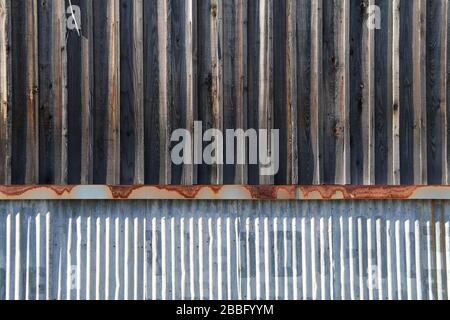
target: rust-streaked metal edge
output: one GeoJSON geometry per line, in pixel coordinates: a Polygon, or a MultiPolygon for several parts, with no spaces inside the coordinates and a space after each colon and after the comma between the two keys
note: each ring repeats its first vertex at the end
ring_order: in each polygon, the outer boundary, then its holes
{"type": "Polygon", "coordinates": [[[94,185],[62,186],[44,186],[34,185],[32,186],[0,186],[0,200],[381,200],[385,199],[398,200],[450,200],[450,186],[239,186],[235,185],[213,186],[116,186],[94,185]]]}

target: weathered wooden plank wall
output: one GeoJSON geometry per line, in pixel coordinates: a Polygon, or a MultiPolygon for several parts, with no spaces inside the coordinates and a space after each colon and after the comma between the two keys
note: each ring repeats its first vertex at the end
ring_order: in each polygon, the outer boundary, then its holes
{"type": "Polygon", "coordinates": [[[449,0],[95,0],[12,1],[0,0],[0,184],[7,184],[267,184],[449,184],[449,74],[449,0]],[[259,176],[258,165],[175,165],[170,160],[171,134],[174,129],[185,128],[194,133],[195,120],[203,121],[203,128],[279,129],[281,140],[268,152],[280,152],[280,172],[274,177],[259,176]]]}

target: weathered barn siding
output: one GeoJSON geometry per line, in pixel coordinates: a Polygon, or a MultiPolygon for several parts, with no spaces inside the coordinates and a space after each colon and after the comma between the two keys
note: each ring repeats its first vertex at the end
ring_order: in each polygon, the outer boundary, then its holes
{"type": "Polygon", "coordinates": [[[91,184],[259,184],[450,184],[449,169],[449,25],[448,0],[184,0],[71,0],[72,5],[81,7],[80,30],[66,28],[69,1],[0,0],[0,184],[91,184]],[[186,128],[193,132],[194,120],[202,120],[205,128],[275,128],[281,130],[280,150],[281,168],[276,177],[260,177],[257,166],[228,165],[220,166],[175,166],[170,160],[170,134],[174,128],[186,128]],[[367,28],[377,19],[373,4],[380,8],[380,29],[367,28]]]}
{"type": "Polygon", "coordinates": [[[295,202],[209,201],[133,201],[17,201],[0,202],[0,300],[29,299],[214,299],[364,299],[368,300],[387,299],[449,299],[450,277],[450,201],[299,201],[295,202]]]}

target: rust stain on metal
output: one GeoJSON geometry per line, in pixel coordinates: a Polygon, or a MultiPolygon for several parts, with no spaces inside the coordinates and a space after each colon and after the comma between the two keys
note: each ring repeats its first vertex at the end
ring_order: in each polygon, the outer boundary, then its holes
{"type": "Polygon", "coordinates": [[[0,186],[0,193],[8,197],[18,197],[23,196],[32,191],[38,191],[44,189],[48,191],[52,192],[57,196],[61,196],[65,194],[70,194],[75,187],[76,186],[59,186],[55,185],[51,186],[37,185],[29,185],[27,186],[0,186]]]}
{"type": "Polygon", "coordinates": [[[428,187],[412,186],[302,186],[299,187],[302,197],[307,199],[318,198],[327,200],[338,199],[345,199],[349,200],[354,199],[410,199],[418,189],[428,187]]]}
{"type": "Polygon", "coordinates": [[[154,200],[158,199],[165,200],[300,200],[381,200],[436,199],[450,199],[450,186],[293,186],[242,186],[236,185],[212,186],[149,186],[145,185],[123,186],[88,185],[70,186],[49,186],[29,185],[27,186],[0,186],[0,200],[42,200],[122,200],[154,200]]]}

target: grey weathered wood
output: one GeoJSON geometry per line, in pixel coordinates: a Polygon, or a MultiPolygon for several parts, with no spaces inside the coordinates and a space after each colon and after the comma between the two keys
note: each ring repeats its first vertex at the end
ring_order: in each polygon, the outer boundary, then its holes
{"type": "Polygon", "coordinates": [[[334,3],[335,7],[335,39],[337,66],[335,90],[336,90],[335,118],[336,124],[335,130],[336,136],[336,151],[335,184],[350,184],[350,145],[349,122],[349,24],[349,0],[341,0],[334,3]]]}
{"type": "MultiPolygon", "coordinates": [[[[236,7],[235,56],[235,86],[232,87],[236,89],[236,122],[235,127],[245,130],[247,129],[248,97],[248,70],[247,66],[248,46],[248,3],[244,0],[236,0],[236,7]]],[[[241,165],[237,164],[235,174],[235,184],[248,184],[248,164],[241,165]]]]}
{"type": "Polygon", "coordinates": [[[426,1],[426,58],[425,62],[426,74],[426,129],[427,139],[426,143],[427,153],[427,182],[431,184],[437,184],[446,183],[447,179],[447,173],[446,160],[447,156],[446,145],[446,130],[447,124],[446,103],[446,62],[447,48],[446,44],[447,40],[447,1],[433,0],[431,1],[426,1]]]}
{"type": "Polygon", "coordinates": [[[144,92],[143,34],[143,4],[142,0],[133,1],[125,0],[121,0],[121,7],[121,77],[121,145],[128,147],[121,149],[121,182],[124,184],[144,184],[144,92]]]}
{"type": "Polygon", "coordinates": [[[297,109],[297,113],[298,119],[297,123],[298,151],[298,171],[300,184],[312,184],[314,173],[314,165],[315,161],[312,146],[312,139],[311,115],[313,110],[311,108],[311,77],[312,73],[311,66],[311,10],[312,2],[309,0],[301,0],[297,2],[297,42],[298,46],[297,55],[297,109]]]}
{"type": "Polygon", "coordinates": [[[38,93],[39,89],[38,76],[38,2],[27,0],[28,1],[11,2],[11,6],[13,14],[12,22],[15,27],[12,30],[12,54],[15,58],[12,63],[13,76],[13,104],[12,125],[13,129],[12,140],[12,183],[27,184],[31,184],[38,183],[39,171],[39,160],[38,111],[39,107],[38,102],[38,93]]]}
{"type": "Polygon", "coordinates": [[[413,27],[412,47],[413,55],[413,78],[414,130],[414,184],[427,184],[427,133],[426,126],[427,122],[426,103],[426,0],[415,0],[413,8],[413,19],[412,23],[413,27]]]}
{"type": "Polygon", "coordinates": [[[160,149],[159,124],[159,42],[157,1],[144,1],[144,14],[146,18],[144,21],[144,102],[145,134],[145,182],[147,184],[159,184],[160,149]]]}
{"type": "Polygon", "coordinates": [[[322,130],[323,138],[321,145],[323,160],[323,172],[322,183],[329,184],[335,184],[338,173],[336,171],[337,167],[336,156],[342,157],[342,153],[338,155],[336,153],[338,143],[344,141],[344,133],[342,121],[338,113],[341,111],[338,109],[339,103],[338,96],[340,89],[337,84],[338,82],[337,74],[341,72],[344,65],[344,61],[340,61],[341,57],[339,50],[339,24],[338,17],[339,1],[329,0],[323,0],[323,32],[323,58],[321,62],[323,70],[322,87],[319,93],[323,96],[322,107],[323,118],[322,123],[323,128],[322,130]]]}
{"type": "Polygon", "coordinates": [[[81,125],[82,129],[81,134],[81,175],[80,179],[82,184],[92,184],[94,180],[93,166],[94,156],[93,150],[94,128],[94,121],[93,116],[94,112],[94,99],[93,95],[94,91],[94,38],[93,7],[91,1],[84,0],[81,4],[80,8],[83,12],[82,19],[81,53],[81,77],[82,81],[80,90],[81,94],[81,125]]]}
{"type": "Polygon", "coordinates": [[[171,0],[158,0],[157,4],[158,16],[158,34],[159,60],[159,107],[160,153],[160,184],[171,184],[171,169],[172,165],[170,157],[170,136],[171,132],[170,119],[172,99],[171,84],[172,77],[170,61],[171,54],[171,27],[171,0]]]}
{"type": "Polygon", "coordinates": [[[119,0],[108,1],[106,16],[107,22],[107,33],[106,31],[108,60],[110,64],[108,72],[108,93],[107,106],[108,124],[107,137],[108,141],[107,152],[107,172],[106,183],[111,184],[120,184],[120,97],[119,93],[120,83],[120,36],[119,32],[120,28],[119,22],[120,12],[119,13],[120,5],[119,0]]]}
{"type": "MultiPolygon", "coordinates": [[[[223,0],[211,0],[210,24],[211,30],[211,34],[210,43],[211,47],[212,77],[211,89],[212,101],[212,128],[217,129],[223,132],[223,117],[224,113],[223,106],[224,79],[223,76],[223,46],[224,48],[223,38],[224,7],[223,0]]],[[[211,170],[211,184],[223,184],[223,165],[219,164],[213,164],[211,170]]]]}
{"type": "Polygon", "coordinates": [[[447,134],[448,123],[449,119],[448,120],[449,115],[447,107],[449,99],[448,93],[450,88],[448,83],[449,67],[448,63],[449,55],[449,30],[450,26],[449,17],[449,11],[450,7],[448,1],[443,1],[441,9],[441,39],[440,80],[440,103],[441,125],[441,144],[442,148],[441,159],[441,167],[442,165],[441,174],[442,178],[441,183],[445,185],[450,183],[448,154],[449,151],[447,147],[449,140],[447,134]]]}
{"type": "Polygon", "coordinates": [[[67,61],[66,38],[66,8],[63,0],[57,0],[49,3],[45,1],[39,3],[39,32],[41,36],[39,43],[39,74],[40,92],[39,137],[41,142],[39,146],[40,166],[39,182],[50,184],[67,184],[68,173],[67,150],[68,146],[67,105],[67,61]]]}
{"type": "MultiPolygon", "coordinates": [[[[239,83],[238,82],[236,70],[236,66],[239,62],[238,47],[238,3],[233,0],[231,1],[223,1],[223,127],[224,131],[235,128],[237,119],[239,115],[237,113],[237,104],[239,83]]],[[[223,184],[231,184],[235,182],[235,178],[237,167],[237,165],[227,163],[225,158],[225,164],[223,167],[223,184]]],[[[230,150],[231,146],[227,146],[227,140],[224,143],[224,150],[230,150]]],[[[244,98],[243,94],[240,98],[244,98]]]]}
{"type": "MultiPolygon", "coordinates": [[[[197,0],[187,0],[185,8],[185,32],[186,68],[186,128],[190,131],[192,138],[194,135],[194,123],[197,118],[198,107],[197,105],[198,101],[197,80],[198,82],[197,71],[197,23],[197,0]]],[[[183,184],[188,185],[196,184],[197,180],[197,166],[192,163],[184,166],[183,175],[183,184]]],[[[192,149],[192,157],[193,155],[194,149],[192,149]]]]}
{"type": "Polygon", "coordinates": [[[399,55],[401,58],[399,61],[400,88],[399,93],[400,100],[399,127],[399,135],[400,175],[400,184],[414,184],[414,159],[416,150],[414,136],[415,127],[414,118],[414,103],[415,97],[414,86],[414,65],[413,58],[414,54],[413,50],[413,37],[416,36],[413,32],[414,10],[415,2],[411,1],[402,1],[400,7],[400,15],[401,13],[399,40],[400,38],[399,55]]]}
{"type": "Polygon", "coordinates": [[[363,180],[364,184],[369,185],[375,184],[375,136],[374,123],[375,87],[375,30],[368,27],[367,21],[370,18],[367,10],[376,3],[374,0],[367,0],[363,3],[366,10],[362,26],[362,86],[362,125],[363,159],[364,163],[363,168],[363,180]]]}
{"type": "Polygon", "coordinates": [[[9,0],[1,0],[0,3],[0,184],[11,184],[11,70],[10,44],[11,10],[11,4],[9,0]]]}
{"type": "MultiPolygon", "coordinates": [[[[272,148],[270,136],[270,130],[273,129],[274,104],[273,97],[273,50],[274,46],[273,41],[273,9],[274,5],[273,0],[260,0],[259,12],[260,35],[259,66],[259,129],[266,129],[268,133],[267,141],[268,145],[267,150],[269,158],[272,154],[272,148]]],[[[260,184],[274,184],[274,177],[260,175],[260,184]]]]}
{"type": "Polygon", "coordinates": [[[297,34],[297,4],[295,0],[291,0],[287,2],[287,45],[286,64],[287,86],[287,129],[288,133],[287,142],[288,147],[287,154],[287,175],[286,184],[298,184],[299,180],[298,165],[298,138],[297,134],[298,118],[297,114],[298,110],[297,99],[298,94],[297,73],[297,34]]]}
{"type": "Polygon", "coordinates": [[[400,184],[400,138],[400,68],[400,0],[393,0],[389,5],[389,10],[390,22],[389,27],[391,31],[389,34],[388,51],[391,55],[388,63],[389,73],[388,83],[390,88],[389,93],[389,103],[390,107],[388,110],[388,149],[390,150],[388,164],[388,183],[392,185],[396,185],[400,184]]]}
{"type": "Polygon", "coordinates": [[[95,17],[94,36],[96,40],[95,49],[95,61],[94,65],[95,89],[94,134],[94,183],[120,184],[120,101],[119,97],[120,79],[120,61],[119,52],[120,48],[119,29],[119,0],[107,1],[99,1],[93,2],[94,14],[95,17]]]}
{"type": "Polygon", "coordinates": [[[311,139],[315,165],[314,166],[314,173],[313,184],[321,184],[323,181],[323,161],[321,145],[322,141],[322,120],[323,112],[322,105],[323,85],[322,81],[323,71],[322,61],[323,53],[322,43],[323,13],[323,0],[312,0],[311,9],[311,139]]]}
{"type": "Polygon", "coordinates": [[[0,92],[2,96],[1,144],[0,179],[6,183],[180,183],[191,184],[202,183],[362,183],[367,184],[432,183],[449,182],[448,135],[448,1],[365,0],[359,1],[325,0],[275,2],[271,0],[252,1],[236,0],[226,2],[222,0],[175,2],[171,0],[137,1],[73,0],[72,4],[81,6],[81,37],[65,28],[66,4],[59,0],[11,2],[11,15],[2,16],[2,24],[7,23],[1,36],[0,92]],[[170,135],[174,129],[186,127],[192,133],[195,120],[203,120],[204,128],[280,129],[280,173],[274,177],[259,177],[258,166],[246,165],[209,166],[205,165],[174,166],[170,158],[170,135]],[[380,5],[382,17],[381,30],[371,30],[366,25],[368,16],[364,9],[374,4],[380,5]]]}

